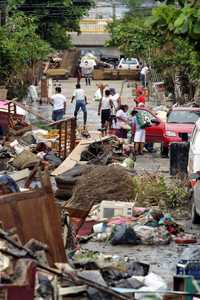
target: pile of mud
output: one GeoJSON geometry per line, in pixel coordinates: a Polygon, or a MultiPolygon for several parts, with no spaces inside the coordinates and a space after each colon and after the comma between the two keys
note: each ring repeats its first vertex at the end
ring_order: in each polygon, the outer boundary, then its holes
{"type": "Polygon", "coordinates": [[[85,169],[84,174],[80,178],[77,183],[74,189],[73,194],[71,198],[67,204],[67,207],[70,207],[74,209],[79,209],[88,210],[94,205],[99,203],[104,200],[113,201],[131,201],[133,198],[133,183],[132,178],[124,168],[119,166],[90,166],[85,169]]]}

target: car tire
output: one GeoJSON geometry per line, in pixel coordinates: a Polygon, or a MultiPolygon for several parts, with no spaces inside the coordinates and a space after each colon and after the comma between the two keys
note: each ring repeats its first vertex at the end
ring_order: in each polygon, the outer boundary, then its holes
{"type": "Polygon", "coordinates": [[[192,208],[192,223],[195,224],[200,224],[200,217],[196,210],[195,204],[193,199],[192,208]]]}
{"type": "Polygon", "coordinates": [[[161,157],[164,157],[162,158],[167,157],[168,157],[169,151],[168,147],[166,146],[164,146],[163,142],[161,145],[160,151],[161,157]]]}

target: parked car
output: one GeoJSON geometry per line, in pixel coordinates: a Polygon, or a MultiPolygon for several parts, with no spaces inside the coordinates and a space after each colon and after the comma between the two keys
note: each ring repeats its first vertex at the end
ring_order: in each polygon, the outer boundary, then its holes
{"type": "Polygon", "coordinates": [[[120,61],[118,67],[117,65],[117,69],[128,70],[138,70],[140,69],[140,65],[138,59],[136,58],[122,58],[120,61]]]}
{"type": "Polygon", "coordinates": [[[164,157],[168,155],[169,147],[170,143],[175,142],[181,142],[185,139],[190,139],[192,132],[196,122],[200,116],[200,108],[192,107],[177,107],[175,108],[174,108],[169,112],[167,116],[167,120],[165,124],[165,130],[163,138],[163,141],[161,145],[161,153],[164,157]]]}

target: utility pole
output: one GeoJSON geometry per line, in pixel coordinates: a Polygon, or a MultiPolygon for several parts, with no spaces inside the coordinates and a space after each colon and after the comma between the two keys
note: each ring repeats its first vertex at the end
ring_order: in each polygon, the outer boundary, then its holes
{"type": "Polygon", "coordinates": [[[116,5],[115,0],[114,1],[112,0],[112,15],[113,23],[116,19],[116,5]]]}

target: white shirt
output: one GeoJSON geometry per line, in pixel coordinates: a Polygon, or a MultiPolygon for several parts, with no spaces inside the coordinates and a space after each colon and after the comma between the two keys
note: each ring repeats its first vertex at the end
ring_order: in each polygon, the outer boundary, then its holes
{"type": "Polygon", "coordinates": [[[147,75],[147,74],[149,70],[150,69],[146,66],[142,68],[141,73],[143,75],[147,75]]]}
{"type": "Polygon", "coordinates": [[[75,89],[73,93],[73,97],[75,97],[76,102],[77,100],[80,101],[85,101],[85,91],[82,89],[75,89]]]}
{"type": "Polygon", "coordinates": [[[111,109],[110,100],[112,100],[112,99],[109,95],[108,97],[104,96],[102,99],[101,104],[101,110],[111,109]]]}
{"type": "Polygon", "coordinates": [[[116,93],[116,94],[111,97],[113,98],[111,98],[115,109],[117,109],[119,105],[118,102],[118,100],[120,97],[119,93],[116,93]]]}
{"type": "Polygon", "coordinates": [[[128,116],[126,112],[125,112],[121,109],[119,110],[118,110],[116,114],[117,120],[116,127],[118,129],[122,128],[123,125],[127,123],[124,122],[128,120],[128,116]],[[117,119],[119,118],[120,118],[124,120],[124,121],[117,119]]]}
{"type": "Polygon", "coordinates": [[[53,104],[53,110],[57,110],[64,109],[64,104],[66,101],[66,97],[60,93],[58,93],[52,96],[53,104]]]}

